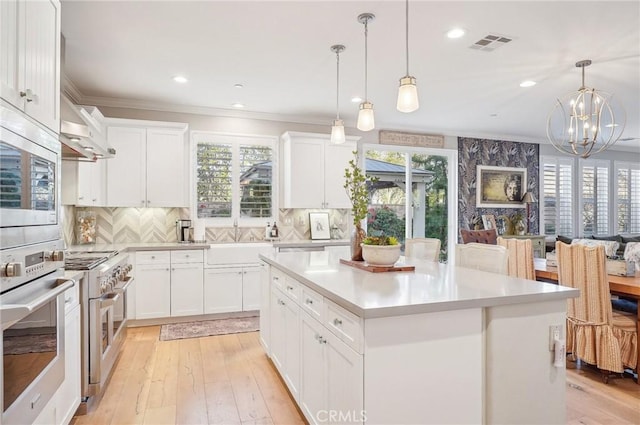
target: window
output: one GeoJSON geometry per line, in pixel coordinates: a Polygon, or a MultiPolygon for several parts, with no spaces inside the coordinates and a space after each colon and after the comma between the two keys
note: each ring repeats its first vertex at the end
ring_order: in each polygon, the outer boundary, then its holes
{"type": "Polygon", "coordinates": [[[581,206],[582,226],[581,233],[584,236],[597,235],[607,235],[611,233],[609,229],[609,175],[610,161],[606,160],[580,160],[581,174],[581,206]]]}
{"type": "Polygon", "coordinates": [[[614,216],[617,220],[615,226],[617,233],[640,233],[640,164],[624,162],[615,162],[615,174],[616,184],[615,203],[616,211],[614,216]]]}
{"type": "Polygon", "coordinates": [[[574,236],[573,223],[573,196],[572,192],[573,176],[573,160],[570,158],[554,157],[541,157],[542,170],[541,177],[542,181],[541,185],[543,198],[541,202],[544,235],[561,235],[570,237],[574,236]]]}
{"type": "Polygon", "coordinates": [[[238,221],[249,221],[253,219],[272,219],[274,211],[273,172],[275,138],[244,136],[227,136],[201,132],[194,132],[193,137],[196,147],[196,209],[198,218],[224,219],[238,221]]]}

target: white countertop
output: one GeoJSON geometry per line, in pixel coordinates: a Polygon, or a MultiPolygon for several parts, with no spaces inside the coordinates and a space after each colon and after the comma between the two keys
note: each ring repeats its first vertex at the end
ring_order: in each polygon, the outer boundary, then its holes
{"type": "Polygon", "coordinates": [[[273,242],[273,246],[277,248],[303,248],[313,246],[347,246],[351,243],[349,239],[330,239],[328,240],[297,240],[281,241],[273,242]]]}
{"type": "Polygon", "coordinates": [[[566,299],[577,297],[580,293],[576,289],[485,272],[440,263],[400,259],[404,264],[416,265],[416,270],[409,272],[395,272],[373,273],[339,263],[340,257],[349,258],[346,249],[343,253],[326,251],[261,254],[260,258],[355,314],[364,318],[386,317],[411,314],[485,307],[566,299]]]}

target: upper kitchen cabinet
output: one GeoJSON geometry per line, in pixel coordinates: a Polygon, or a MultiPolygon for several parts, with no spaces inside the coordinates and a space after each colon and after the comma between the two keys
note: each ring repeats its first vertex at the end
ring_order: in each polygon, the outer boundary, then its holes
{"type": "Polygon", "coordinates": [[[106,203],[106,160],[102,159],[93,162],[89,161],[62,161],[62,169],[61,178],[64,183],[61,187],[61,199],[63,205],[70,205],[94,207],[104,206],[106,203]]]}
{"type": "Polygon", "coordinates": [[[56,133],[59,133],[60,75],[60,4],[57,0],[32,1],[28,0],[1,0],[0,8],[0,97],[56,133]]]}
{"type": "Polygon", "coordinates": [[[113,207],[187,207],[189,202],[188,191],[189,176],[188,169],[188,145],[186,137],[187,125],[182,123],[169,123],[116,119],[108,119],[107,137],[109,146],[115,148],[116,152],[115,158],[107,159],[107,205],[113,207]]]}
{"type": "Polygon", "coordinates": [[[344,187],[344,169],[348,166],[348,162],[352,159],[358,137],[347,137],[346,144],[336,145],[330,144],[330,136],[326,134],[287,132],[282,135],[281,163],[282,165],[281,208],[352,208],[344,187]]]}

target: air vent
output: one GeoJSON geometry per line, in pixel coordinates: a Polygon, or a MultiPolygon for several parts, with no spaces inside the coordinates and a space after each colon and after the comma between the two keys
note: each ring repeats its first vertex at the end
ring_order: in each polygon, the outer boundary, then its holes
{"type": "Polygon", "coordinates": [[[493,51],[498,48],[512,41],[513,37],[506,36],[494,34],[490,34],[477,41],[472,45],[468,47],[476,50],[489,51],[493,51]]]}

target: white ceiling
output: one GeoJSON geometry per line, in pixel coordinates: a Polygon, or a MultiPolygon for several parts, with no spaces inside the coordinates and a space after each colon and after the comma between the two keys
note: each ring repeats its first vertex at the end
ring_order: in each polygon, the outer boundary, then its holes
{"type": "Polygon", "coordinates": [[[355,127],[358,105],[349,101],[354,95],[364,96],[364,26],[355,19],[362,11],[376,14],[376,20],[369,25],[369,66],[368,97],[375,107],[376,129],[389,129],[538,142],[546,142],[546,118],[557,97],[579,88],[581,76],[575,62],[590,58],[594,63],[586,69],[586,85],[614,94],[627,111],[627,124],[622,137],[635,140],[617,143],[626,150],[640,151],[640,1],[583,1],[410,1],[410,73],[418,79],[421,109],[408,115],[395,110],[398,81],[405,73],[405,9],[403,0],[371,1],[160,1],[62,1],[62,32],[66,39],[65,74],[81,95],[82,103],[111,106],[132,106],[150,109],[205,112],[217,115],[242,115],[289,121],[330,124],[335,115],[336,89],[336,59],[329,46],[340,43],[347,46],[341,57],[340,113],[348,127],[355,127]],[[474,50],[468,47],[489,33],[506,36],[514,40],[491,52],[474,50]],[[445,32],[456,25],[466,29],[466,36],[457,40],[446,39],[445,32]],[[539,82],[534,88],[519,88],[519,82],[529,79],[539,82]],[[185,75],[190,81],[183,85],[171,81],[174,75],[185,75]],[[234,102],[247,104],[244,111],[231,110],[234,102]],[[244,89],[233,88],[236,83],[244,84],[244,89]]]}

